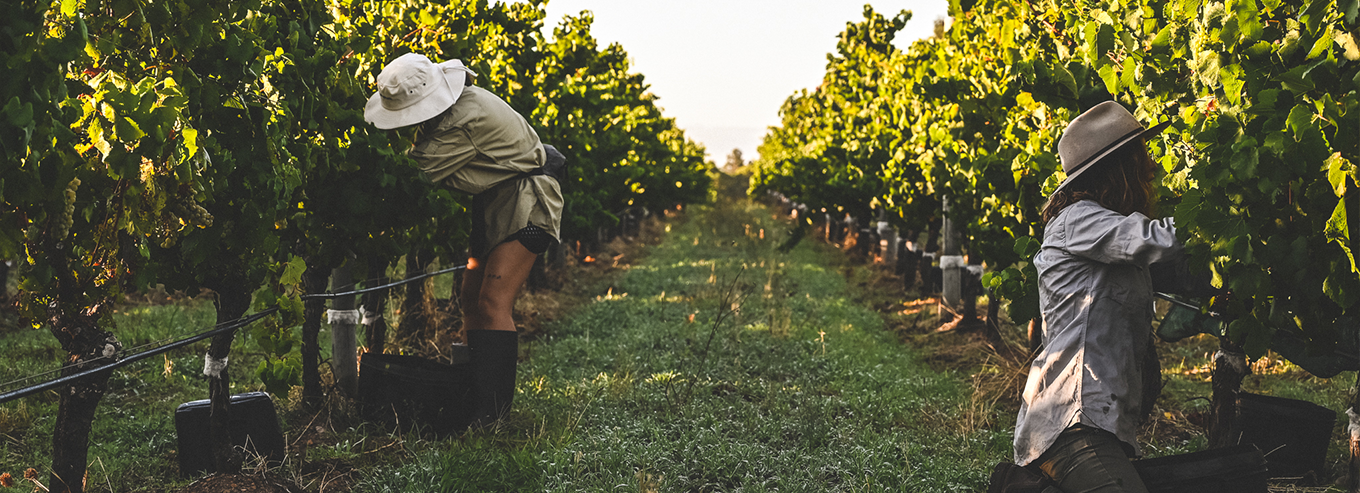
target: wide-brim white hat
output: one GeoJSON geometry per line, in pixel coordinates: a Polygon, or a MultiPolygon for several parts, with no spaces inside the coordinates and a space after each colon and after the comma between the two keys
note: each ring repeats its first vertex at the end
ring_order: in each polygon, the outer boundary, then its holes
{"type": "Polygon", "coordinates": [[[379,75],[377,81],[378,91],[369,98],[365,108],[365,120],[372,123],[379,129],[392,129],[421,123],[440,114],[456,102],[465,85],[466,75],[477,76],[457,59],[436,64],[423,55],[407,53],[390,62],[379,75]]]}
{"type": "Polygon", "coordinates": [[[1062,190],[1073,182],[1079,176],[1092,168],[1095,163],[1127,144],[1141,138],[1145,138],[1162,132],[1171,122],[1167,121],[1146,129],[1120,102],[1106,101],[1087,110],[1069,123],[1058,143],[1058,152],[1063,169],[1067,177],[1054,193],[1062,190]]]}

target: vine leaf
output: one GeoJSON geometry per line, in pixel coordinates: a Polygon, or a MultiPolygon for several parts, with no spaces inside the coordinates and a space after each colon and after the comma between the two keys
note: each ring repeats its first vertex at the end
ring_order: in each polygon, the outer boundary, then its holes
{"type": "Polygon", "coordinates": [[[1353,165],[1338,152],[1335,153],[1326,160],[1327,177],[1336,197],[1340,198],[1344,196],[1350,178],[1354,172],[1353,165]]]}
{"type": "Polygon", "coordinates": [[[1274,331],[1273,329],[1260,323],[1254,316],[1248,315],[1233,321],[1229,326],[1228,330],[1230,340],[1241,342],[1243,350],[1249,358],[1256,359],[1264,356],[1269,348],[1269,344],[1274,331]]]}
{"type": "Polygon", "coordinates": [[[293,256],[286,266],[281,276],[280,283],[286,286],[296,285],[301,282],[301,278],[307,268],[305,261],[301,257],[293,256]]]}
{"type": "Polygon", "coordinates": [[[1334,241],[1341,246],[1350,262],[1351,272],[1360,272],[1357,266],[1353,252],[1349,245],[1350,241],[1349,234],[1347,213],[1344,199],[1337,201],[1337,205],[1326,225],[1324,233],[1328,241],[1334,241]]]}
{"type": "Polygon", "coordinates": [[[1219,78],[1222,84],[1225,95],[1234,105],[1240,104],[1243,88],[1245,84],[1243,69],[1237,64],[1230,64],[1220,68],[1219,73],[1219,78]]]}

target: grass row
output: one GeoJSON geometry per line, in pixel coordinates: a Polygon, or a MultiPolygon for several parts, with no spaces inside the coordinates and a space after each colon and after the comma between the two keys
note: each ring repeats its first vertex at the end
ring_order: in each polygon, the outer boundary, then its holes
{"type": "MultiPolygon", "coordinates": [[[[666,224],[665,241],[617,276],[573,278],[563,288],[580,306],[534,333],[523,349],[516,406],[504,427],[441,441],[360,421],[346,400],[333,397],[321,411],[306,412],[284,395],[277,399],[291,452],[283,467],[271,470],[311,491],[981,491],[992,463],[1010,458],[1010,442],[1025,363],[998,358],[973,334],[935,334],[939,322],[932,307],[882,271],[849,262],[831,246],[806,241],[786,253],[776,248],[789,234],[786,223],[744,201],[693,209],[688,220],[666,224]]],[[[173,413],[178,403],[207,397],[206,380],[199,371],[206,342],[115,372],[92,434],[88,483],[91,491],[174,491],[193,479],[179,477],[173,413]]],[[[1159,345],[1168,386],[1141,438],[1150,457],[1203,449],[1202,423],[1209,407],[1208,357],[1216,345],[1211,337],[1159,345]]],[[[0,471],[18,476],[29,466],[45,474],[57,399],[51,392],[0,406],[0,471]]],[[[199,299],[157,300],[118,308],[116,332],[128,347],[154,344],[198,331],[213,323],[212,303],[199,299]]],[[[1353,379],[1314,379],[1288,363],[1269,359],[1257,362],[1243,386],[1247,391],[1308,400],[1341,411],[1353,379]]],[[[0,329],[0,384],[56,368],[64,355],[46,331],[0,329]]],[[[260,358],[243,339],[232,356],[236,393],[261,389],[252,372],[260,358]]],[[[1331,478],[1344,473],[1344,420],[1339,420],[1329,457],[1331,478]]],[[[521,313],[561,311],[557,299],[532,293],[521,313]]],[[[1004,336],[1022,347],[1020,330],[1005,325],[1004,336]]]]}
{"type": "Polygon", "coordinates": [[[357,489],[367,491],[975,491],[983,489],[991,464],[1009,455],[1009,432],[959,427],[959,417],[969,404],[969,384],[958,375],[933,371],[885,329],[880,315],[854,301],[841,274],[828,266],[837,254],[807,243],[785,254],[775,248],[788,232],[762,208],[735,201],[696,214],[669,234],[666,241],[589,303],[525,349],[516,404],[506,428],[438,444],[404,465],[375,469],[357,489]]]}

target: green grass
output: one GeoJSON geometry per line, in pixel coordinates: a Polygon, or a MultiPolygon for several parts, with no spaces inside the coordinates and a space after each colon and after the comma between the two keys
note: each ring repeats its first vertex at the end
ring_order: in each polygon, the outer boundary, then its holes
{"type": "Polygon", "coordinates": [[[841,275],[828,267],[828,254],[807,243],[786,254],[774,250],[787,232],[761,208],[737,203],[695,213],[614,284],[599,287],[599,297],[526,348],[514,410],[505,429],[450,441],[408,463],[371,470],[359,491],[982,491],[992,464],[1010,455],[1009,431],[957,432],[956,420],[972,391],[962,377],[933,372],[885,330],[878,314],[854,303],[841,275]]]}
{"type": "MultiPolygon", "coordinates": [[[[202,375],[203,360],[209,341],[203,341],[113,371],[108,390],[97,411],[90,438],[87,485],[88,491],[172,491],[194,479],[180,477],[174,413],[179,404],[208,397],[207,378],[202,375]]],[[[50,466],[52,429],[57,409],[57,391],[48,391],[0,406],[0,473],[7,472],[19,478],[25,468],[36,468],[45,483],[50,466]]],[[[165,305],[124,305],[115,311],[113,332],[131,355],[205,330],[215,324],[215,309],[208,299],[181,299],[165,305]]],[[[37,374],[39,378],[4,387],[5,392],[57,377],[55,373],[43,375],[60,367],[65,353],[46,330],[19,329],[0,334],[0,361],[0,383],[8,383],[37,374]]],[[[262,356],[242,331],[234,344],[229,371],[234,394],[264,390],[254,372],[262,356]]],[[[329,340],[322,340],[323,358],[329,353],[329,340]]]]}
{"type": "MultiPolygon", "coordinates": [[[[691,208],[687,220],[671,222],[663,244],[650,248],[644,261],[594,284],[577,279],[567,289],[584,289],[586,302],[523,345],[515,407],[504,427],[440,441],[359,421],[342,399],[330,399],[320,415],[305,413],[286,397],[277,400],[288,443],[307,444],[305,462],[295,448],[279,473],[315,492],[323,486],[367,492],[517,491],[981,491],[993,463],[1010,458],[1014,396],[980,409],[974,378],[1003,378],[1016,369],[949,361],[947,344],[966,344],[967,335],[933,336],[932,317],[884,315],[869,306],[896,306],[913,295],[879,290],[867,268],[850,265],[840,252],[810,240],[783,254],[775,248],[791,233],[765,209],[743,202],[723,202],[711,208],[691,208]]],[[[173,491],[193,480],[179,477],[173,413],[178,404],[207,397],[207,382],[200,370],[207,341],[115,371],[91,433],[89,491],[173,491]]],[[[1213,338],[1202,337],[1160,346],[1168,385],[1159,404],[1166,416],[1144,430],[1142,440],[1150,457],[1197,451],[1205,446],[1202,432],[1188,425],[1187,416],[1208,411],[1207,357],[1217,347],[1213,338]]],[[[30,466],[46,477],[57,394],[49,392],[0,406],[0,471],[17,475],[30,466]]],[[[131,352],[200,331],[214,323],[211,302],[184,299],[167,305],[123,305],[115,315],[115,332],[131,352]]],[[[1245,391],[1308,400],[1338,411],[1345,408],[1353,376],[1313,379],[1287,363],[1263,364],[1242,383],[1245,391]]],[[[49,333],[37,330],[0,331],[0,383],[56,369],[64,355],[49,333]]],[[[262,389],[253,373],[261,355],[243,335],[233,349],[231,372],[237,393],[262,389]]],[[[1344,417],[1328,454],[1331,478],[1344,474],[1344,417]]],[[[323,359],[329,352],[328,331],[322,330],[323,359]]]]}
{"type": "MultiPolygon", "coordinates": [[[[90,437],[88,482],[92,490],[134,491],[152,484],[174,484],[178,476],[173,415],[176,406],[185,401],[207,397],[206,380],[200,375],[206,342],[116,370],[109,379],[109,389],[98,410],[90,437]],[[168,375],[164,371],[168,360],[173,366],[168,375]]],[[[19,476],[26,467],[38,469],[44,482],[50,462],[52,428],[57,406],[57,392],[50,391],[0,406],[0,471],[19,476]]],[[[121,307],[114,315],[116,335],[131,352],[202,330],[214,323],[214,311],[210,302],[190,300],[168,305],[121,307]]],[[[48,331],[26,329],[3,334],[2,359],[7,363],[0,366],[0,382],[8,382],[59,368],[64,354],[48,331]]],[[[232,365],[232,379],[239,382],[252,379],[240,365],[232,365]]],[[[24,384],[40,383],[57,375],[47,375],[24,384]]]]}

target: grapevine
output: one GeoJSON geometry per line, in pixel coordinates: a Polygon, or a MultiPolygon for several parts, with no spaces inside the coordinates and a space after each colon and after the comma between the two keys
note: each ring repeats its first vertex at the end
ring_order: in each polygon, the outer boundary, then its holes
{"type": "MultiPolygon", "coordinates": [[[[777,190],[808,205],[863,210],[866,203],[884,204],[897,226],[913,230],[940,214],[939,197],[951,198],[950,215],[963,225],[967,249],[992,267],[986,284],[1011,302],[1011,318],[1018,322],[1037,316],[1036,277],[1028,261],[1043,235],[1038,209],[1063,177],[1056,158],[1056,141],[1067,120],[1105,97],[1122,102],[1147,124],[1172,119],[1172,129],[1149,144],[1162,167],[1160,212],[1174,216],[1193,263],[1211,268],[1215,284],[1233,293],[1219,309],[1234,320],[1226,336],[1259,358],[1281,331],[1300,334],[1314,351],[1336,346],[1347,316],[1360,300],[1360,279],[1351,246],[1353,214],[1360,214],[1355,186],[1359,111],[1355,2],[1127,0],[1082,3],[994,0],[956,4],[953,25],[941,35],[884,55],[891,70],[881,80],[842,79],[834,62],[817,92],[796,94],[783,109],[784,124],[767,135],[753,182],[754,190],[777,190]],[[869,94],[878,119],[894,123],[883,128],[837,125],[822,114],[826,101],[850,100],[839,94],[869,94]],[[845,163],[842,149],[877,149],[891,157],[881,174],[866,173],[852,190],[820,174],[875,162],[862,156],[845,163]],[[874,93],[880,85],[901,90],[874,93]]],[[[849,26],[843,38],[880,23],[867,11],[864,23],[849,26]]]]}
{"type": "MultiPolygon", "coordinates": [[[[597,48],[589,32],[589,15],[570,19],[559,32],[575,41],[547,41],[540,32],[544,15],[539,4],[437,4],[407,0],[377,4],[344,1],[160,3],[143,5],[95,0],[86,1],[27,1],[0,23],[12,35],[0,41],[0,59],[13,73],[0,84],[0,150],[10,165],[0,169],[0,212],[19,221],[0,223],[0,256],[27,254],[21,270],[20,312],[31,325],[47,327],[77,359],[111,336],[105,309],[125,290],[161,283],[172,289],[210,288],[219,294],[219,320],[239,318],[257,290],[288,308],[255,343],[279,358],[258,370],[276,391],[298,382],[296,323],[303,307],[295,301],[303,269],[323,273],[353,253],[385,265],[414,248],[454,257],[466,246],[467,198],[429,186],[406,156],[410,133],[378,131],[363,121],[362,110],[376,75],[389,60],[411,50],[438,59],[461,58],[483,76],[478,83],[509,101],[577,164],[568,191],[565,234],[582,237],[630,206],[662,208],[707,198],[712,168],[699,148],[662,115],[620,47],[597,48]]],[[[53,465],[60,477],[83,477],[83,455],[53,465]]],[[[75,454],[85,453],[83,435],[58,439],[75,454]]],[[[103,381],[94,380],[83,406],[97,406],[103,381]]],[[[225,358],[231,335],[211,349],[225,358]]]]}

